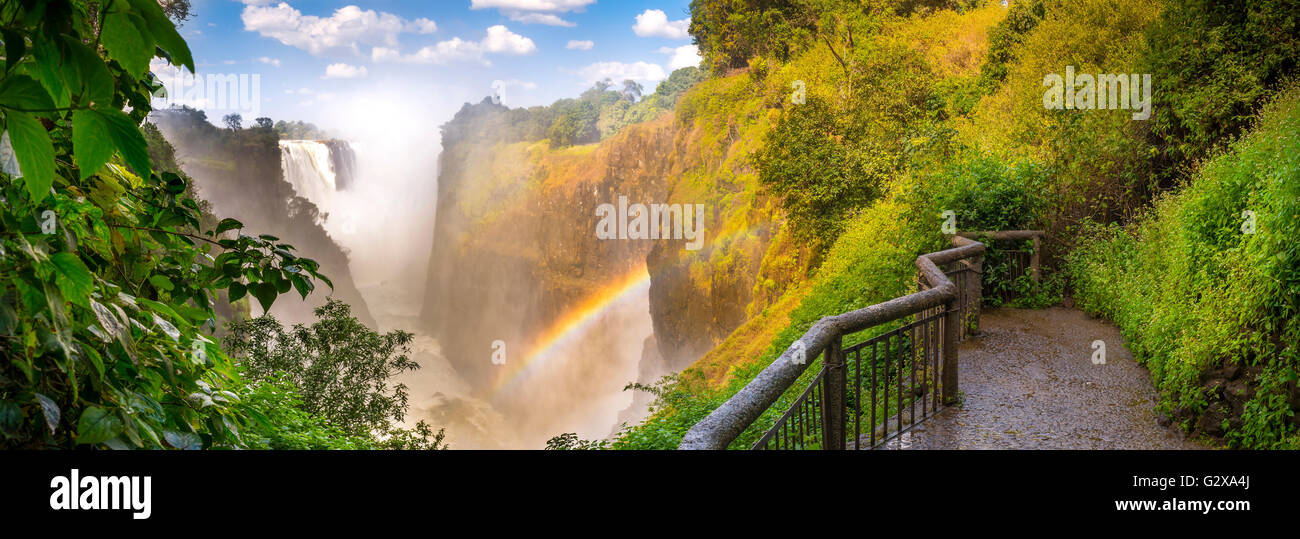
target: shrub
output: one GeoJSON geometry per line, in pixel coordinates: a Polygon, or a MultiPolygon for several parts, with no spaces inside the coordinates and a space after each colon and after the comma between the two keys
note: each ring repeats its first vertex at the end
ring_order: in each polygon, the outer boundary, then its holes
{"type": "Polygon", "coordinates": [[[1227,152],[1212,159],[1180,192],[1161,198],[1150,212],[1129,226],[1093,226],[1082,246],[1067,259],[1067,270],[1081,308],[1109,317],[1119,325],[1136,357],[1149,367],[1161,398],[1160,408],[1190,430],[1224,437],[1231,445],[1247,447],[1297,447],[1296,411],[1300,408],[1300,394],[1296,388],[1300,341],[1300,252],[1294,243],[1300,232],[1300,93],[1294,86],[1262,115],[1259,127],[1227,152]],[[1255,233],[1244,233],[1245,211],[1253,212],[1255,233]]]}
{"type": "MultiPolygon", "coordinates": [[[[348,305],[332,298],[314,312],[319,320],[310,326],[296,325],[287,331],[273,316],[268,315],[250,320],[231,322],[223,344],[237,357],[245,377],[255,388],[286,395],[280,407],[287,408],[279,417],[295,424],[302,423],[297,411],[321,420],[322,429],[350,437],[371,438],[382,441],[393,437],[409,440],[408,444],[425,443],[432,430],[421,422],[415,434],[404,431],[397,426],[404,418],[408,407],[408,395],[404,384],[391,384],[392,378],[402,373],[418,369],[419,365],[407,357],[412,335],[401,330],[382,334],[369,329],[352,316],[348,305]],[[294,391],[286,393],[285,386],[291,386],[294,391]]],[[[440,430],[431,444],[437,448],[443,436],[440,430]]]]}

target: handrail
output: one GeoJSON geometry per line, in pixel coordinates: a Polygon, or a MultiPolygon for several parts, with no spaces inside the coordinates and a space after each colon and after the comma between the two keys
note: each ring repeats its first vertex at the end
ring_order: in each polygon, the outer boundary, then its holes
{"type": "Polygon", "coordinates": [[[959,235],[968,238],[985,238],[1003,241],[1032,239],[1032,250],[1030,262],[1031,272],[1031,277],[1036,281],[1040,280],[1040,253],[1041,241],[1045,234],[1043,230],[1008,230],[1004,231],[994,231],[960,232],[959,235]]]}
{"type": "Polygon", "coordinates": [[[841,337],[929,309],[943,305],[948,308],[949,346],[945,346],[945,363],[951,363],[953,368],[946,370],[952,380],[944,379],[945,401],[956,397],[956,333],[959,322],[956,306],[957,289],[939,266],[972,257],[983,256],[985,244],[960,235],[952,236],[953,248],[921,255],[915,263],[922,278],[931,288],[843,314],[824,317],[743,388],[688,431],[677,449],[690,450],[723,450],[766,411],[799,377],[811,363],[808,358],[816,357],[829,347],[839,348],[841,337]],[[797,362],[794,356],[800,353],[804,356],[797,362]]]}

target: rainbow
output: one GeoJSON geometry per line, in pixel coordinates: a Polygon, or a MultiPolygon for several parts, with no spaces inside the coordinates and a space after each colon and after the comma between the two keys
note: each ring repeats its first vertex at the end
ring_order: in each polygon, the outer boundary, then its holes
{"type": "MultiPolygon", "coordinates": [[[[538,338],[524,360],[512,369],[498,378],[491,388],[491,394],[497,397],[523,380],[542,370],[545,365],[558,360],[560,350],[582,337],[601,316],[616,307],[634,299],[648,290],[650,279],[647,267],[643,265],[594,294],[578,306],[571,309],[538,338]]],[[[762,225],[757,225],[746,230],[741,230],[715,239],[709,243],[710,247],[716,247],[728,241],[754,234],[762,225]]]]}
{"type": "Polygon", "coordinates": [[[615,307],[634,300],[647,291],[650,284],[650,276],[646,267],[642,265],[597,293],[593,294],[576,307],[569,310],[556,322],[543,332],[525,358],[510,372],[499,377],[492,390],[493,395],[498,395],[542,369],[549,363],[557,360],[560,356],[559,351],[582,337],[601,316],[615,307]]]}

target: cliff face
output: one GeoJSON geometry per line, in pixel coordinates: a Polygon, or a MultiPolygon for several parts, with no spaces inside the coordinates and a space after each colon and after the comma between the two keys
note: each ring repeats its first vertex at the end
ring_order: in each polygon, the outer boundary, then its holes
{"type": "MultiPolygon", "coordinates": [[[[460,139],[444,136],[435,237],[430,260],[429,279],[422,316],[462,375],[481,387],[493,381],[492,342],[500,340],[522,355],[543,331],[580,303],[600,294],[603,287],[641,270],[652,241],[600,240],[595,233],[599,218],[595,208],[624,196],[630,200],[650,202],[664,200],[674,161],[661,157],[674,153],[670,116],[657,121],[636,126],[597,147],[587,146],[552,152],[542,143],[500,143],[471,136],[460,139]]],[[[501,108],[482,103],[475,127],[490,128],[501,108]]]]}
{"type": "MultiPolygon", "coordinates": [[[[236,134],[225,133],[194,115],[196,111],[161,111],[150,117],[174,147],[181,167],[196,183],[196,191],[217,216],[234,218],[245,224],[245,234],[273,234],[295,247],[298,254],[320,262],[321,271],[334,283],[333,296],[351,305],[353,314],[370,328],[377,326],[364,300],[353,281],[349,267],[347,253],[332,240],[321,226],[318,208],[307,199],[297,196],[281,171],[281,151],[274,133],[254,133],[252,129],[236,134]]],[[[294,323],[315,321],[313,309],[324,304],[331,290],[321,282],[305,302],[295,294],[280,296],[270,311],[283,321],[294,323]]]]}
{"type": "Polygon", "coordinates": [[[493,342],[528,343],[610,284],[643,267],[649,273],[649,307],[654,337],[643,341],[657,350],[640,350],[639,382],[652,384],[659,375],[681,371],[782,295],[782,288],[801,281],[804,255],[801,246],[785,239],[777,203],[760,192],[749,156],[768,124],[762,108],[742,113],[691,103],[692,95],[725,95],[742,87],[725,81],[704,83],[718,87],[688,94],[673,113],[633,126],[598,144],[551,150],[545,141],[508,143],[495,136],[509,120],[509,110],[487,103],[465,107],[443,130],[438,212],[422,318],[441,343],[445,354],[476,387],[489,387],[498,375],[490,360],[493,342]],[[598,240],[598,205],[615,204],[622,195],[631,203],[703,205],[703,243],[689,250],[686,239],[632,240],[598,240]]]}

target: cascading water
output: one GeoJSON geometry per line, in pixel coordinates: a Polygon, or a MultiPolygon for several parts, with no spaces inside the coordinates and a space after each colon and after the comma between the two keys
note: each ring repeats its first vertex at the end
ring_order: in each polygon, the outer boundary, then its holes
{"type": "Polygon", "coordinates": [[[575,432],[586,439],[603,438],[620,422],[644,415],[645,402],[633,403],[633,392],[622,391],[627,382],[637,379],[644,342],[653,329],[649,318],[648,275],[643,267],[564,314],[542,335],[533,335],[517,349],[492,388],[472,384],[443,354],[439,341],[428,335],[418,317],[429,255],[424,246],[431,245],[436,197],[436,169],[420,138],[350,134],[354,141],[280,140],[282,174],[298,195],[309,200],[326,216],[321,223],[333,240],[348,251],[350,269],[381,331],[400,329],[416,335],[408,353],[422,368],[399,378],[410,390],[409,425],[422,419],[447,430],[448,440],[457,448],[539,448],[556,433],[575,432]]]}
{"type": "MultiPolygon", "coordinates": [[[[297,194],[313,202],[323,212],[331,211],[339,182],[331,145],[324,142],[305,140],[280,140],[279,145],[281,150],[282,168],[285,178],[294,188],[297,194]]],[[[341,146],[346,147],[345,141],[341,146]]]]}

